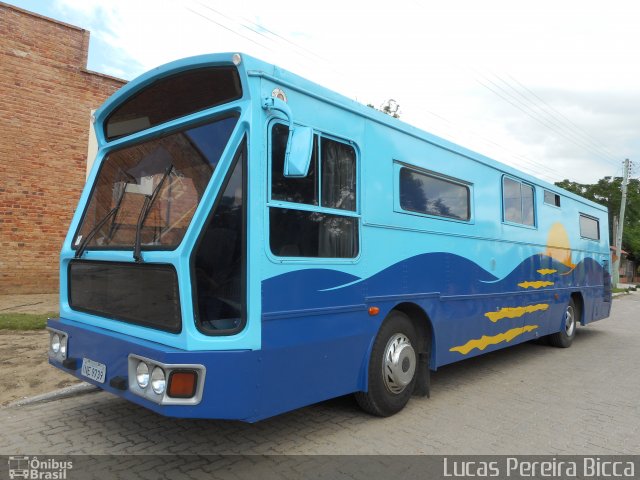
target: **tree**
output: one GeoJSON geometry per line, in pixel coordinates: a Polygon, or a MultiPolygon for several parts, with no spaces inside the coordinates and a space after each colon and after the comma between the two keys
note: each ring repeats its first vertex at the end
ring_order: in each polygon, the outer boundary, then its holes
{"type": "Polygon", "coordinates": [[[367,104],[367,106],[374,109],[382,112],[394,118],[400,118],[399,109],[399,105],[394,99],[389,99],[382,104],[379,109],[372,104],[367,104]]]}
{"type": "MultiPolygon", "coordinates": [[[[608,176],[601,179],[595,184],[582,184],[566,179],[560,182],[556,182],[556,185],[607,207],[609,211],[609,234],[610,242],[613,243],[613,217],[618,215],[620,210],[622,178],[608,176]]],[[[627,201],[622,244],[624,249],[635,259],[640,259],[640,179],[630,179],[627,190],[627,201]]]]}

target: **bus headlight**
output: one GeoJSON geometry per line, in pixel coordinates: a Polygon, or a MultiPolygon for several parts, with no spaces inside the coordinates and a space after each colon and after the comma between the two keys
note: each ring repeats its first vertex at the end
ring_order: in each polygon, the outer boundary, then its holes
{"type": "Polygon", "coordinates": [[[200,403],[203,397],[206,368],[201,364],[167,363],[154,359],[135,354],[128,354],[128,388],[130,392],[145,399],[160,405],[196,405],[200,403]]]}
{"type": "Polygon", "coordinates": [[[136,379],[137,383],[140,388],[144,389],[148,386],[149,380],[149,369],[146,363],[140,360],[136,369],[136,379]]]}
{"type": "Polygon", "coordinates": [[[160,395],[164,393],[166,385],[166,380],[164,371],[159,367],[155,367],[152,372],[151,377],[151,383],[153,391],[157,394],[160,395]]]}
{"type": "Polygon", "coordinates": [[[63,362],[67,357],[67,352],[68,336],[65,332],[47,327],[49,331],[50,337],[49,349],[48,354],[50,359],[59,362],[63,362]]]}
{"type": "Polygon", "coordinates": [[[58,354],[60,352],[61,344],[60,339],[60,335],[57,333],[53,333],[50,340],[51,350],[52,350],[54,354],[58,354]]]}

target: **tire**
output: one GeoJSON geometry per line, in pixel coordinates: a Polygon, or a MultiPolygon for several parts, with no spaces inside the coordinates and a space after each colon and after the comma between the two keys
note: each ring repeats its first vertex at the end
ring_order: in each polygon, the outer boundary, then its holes
{"type": "Polygon", "coordinates": [[[576,334],[577,324],[580,313],[573,300],[571,298],[565,310],[562,321],[560,331],[549,336],[549,345],[560,348],[567,348],[571,346],[576,334]]]}
{"type": "Polygon", "coordinates": [[[408,316],[401,312],[393,311],[384,321],[375,339],[368,365],[368,392],[356,392],[355,398],[362,409],[371,414],[382,417],[388,417],[402,410],[412,396],[416,381],[418,368],[418,336],[414,327],[408,316]]]}

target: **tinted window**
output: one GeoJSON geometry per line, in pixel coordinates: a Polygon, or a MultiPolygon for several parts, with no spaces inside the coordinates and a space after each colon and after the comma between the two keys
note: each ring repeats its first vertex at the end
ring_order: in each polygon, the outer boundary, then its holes
{"type": "Polygon", "coordinates": [[[426,214],[463,220],[470,220],[469,187],[440,178],[414,171],[403,167],[400,171],[400,205],[402,209],[426,214]]]}
{"type": "Polygon", "coordinates": [[[520,183],[509,178],[505,177],[503,184],[503,195],[504,217],[505,221],[517,223],[522,223],[522,209],[520,191],[520,183]]]}
{"type": "Polygon", "coordinates": [[[580,214],[579,222],[580,224],[580,235],[583,237],[595,240],[600,240],[599,229],[599,221],[595,218],[580,214]]]}
{"type": "Polygon", "coordinates": [[[314,138],[314,148],[308,174],[305,178],[293,178],[284,176],[284,159],[287,140],[289,131],[288,127],[282,124],[275,124],[272,130],[272,170],[271,174],[272,186],[272,199],[275,200],[314,205],[318,205],[318,199],[317,160],[317,138],[314,138]]]}
{"type": "Polygon", "coordinates": [[[245,182],[244,177],[245,149],[242,147],[235,160],[231,175],[216,202],[213,213],[208,220],[197,247],[193,266],[197,295],[197,316],[199,325],[206,332],[235,331],[242,327],[244,306],[245,236],[245,219],[244,208],[245,182]]]}
{"type": "Polygon", "coordinates": [[[534,188],[532,186],[507,177],[503,177],[503,212],[505,221],[531,226],[535,226],[534,188]]]}
{"type": "Polygon", "coordinates": [[[159,80],[127,100],[112,112],[105,123],[105,136],[109,140],[124,136],[164,123],[177,118],[238,99],[242,97],[242,91],[238,71],[233,67],[214,67],[187,71],[159,80]]]}
{"type": "Polygon", "coordinates": [[[525,184],[521,184],[522,206],[522,223],[525,225],[533,226],[535,221],[534,216],[534,191],[532,186],[525,184]]]}
{"type": "Polygon", "coordinates": [[[355,150],[351,146],[325,138],[323,138],[321,144],[321,156],[322,174],[321,178],[322,188],[322,205],[323,207],[355,211],[356,207],[356,159],[355,150]]]}
{"type": "Polygon", "coordinates": [[[547,204],[558,207],[560,207],[560,195],[554,193],[546,190],[544,192],[544,203],[547,204]]]}
{"type": "Polygon", "coordinates": [[[355,258],[358,253],[358,219],[354,217],[347,217],[317,212],[313,212],[289,209],[270,208],[270,244],[271,250],[275,255],[288,257],[355,258]]]}

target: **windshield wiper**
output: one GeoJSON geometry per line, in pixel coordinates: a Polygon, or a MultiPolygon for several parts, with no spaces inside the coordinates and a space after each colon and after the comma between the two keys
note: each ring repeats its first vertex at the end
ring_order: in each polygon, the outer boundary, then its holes
{"type": "Polygon", "coordinates": [[[161,179],[150,195],[145,196],[145,199],[139,215],[136,227],[135,244],[134,246],[133,257],[136,262],[143,262],[141,254],[141,229],[151,208],[157,197],[162,186],[166,179],[170,174],[174,167],[172,163],[166,169],[161,179]]]}
{"type": "Polygon", "coordinates": [[[76,259],[81,257],[89,243],[93,238],[100,230],[108,220],[116,215],[122,203],[126,190],[126,186],[130,182],[126,182],[123,186],[115,206],[89,231],[87,235],[83,240],[78,247],[76,251],[75,257],[76,259]]]}

